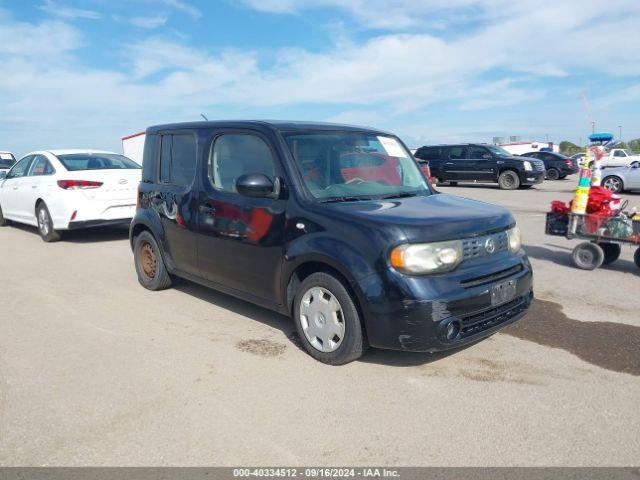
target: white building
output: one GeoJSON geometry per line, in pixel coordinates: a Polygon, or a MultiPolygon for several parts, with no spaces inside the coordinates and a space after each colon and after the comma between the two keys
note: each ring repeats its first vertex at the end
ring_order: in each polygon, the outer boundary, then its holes
{"type": "Polygon", "coordinates": [[[553,142],[520,141],[515,142],[501,143],[497,144],[513,155],[521,155],[526,153],[535,151],[539,151],[543,149],[550,149],[554,152],[559,152],[559,146],[554,144],[553,142]]]}
{"type": "Polygon", "coordinates": [[[142,165],[143,160],[143,156],[145,137],[145,132],[140,132],[135,134],[124,137],[122,139],[123,154],[140,165],[142,165]]]}

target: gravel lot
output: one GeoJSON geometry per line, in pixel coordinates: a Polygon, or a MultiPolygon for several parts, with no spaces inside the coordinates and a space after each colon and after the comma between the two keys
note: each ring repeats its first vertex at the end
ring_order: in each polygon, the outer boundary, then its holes
{"type": "MultiPolygon", "coordinates": [[[[448,355],[370,351],[362,360],[343,367],[329,367],[315,361],[299,349],[288,318],[185,281],[168,291],[153,293],[138,286],[125,229],[106,229],[77,233],[61,243],[44,244],[33,228],[11,227],[0,229],[0,465],[436,465],[481,466],[524,465],[623,466],[640,465],[640,270],[632,262],[633,249],[625,248],[619,262],[591,273],[570,266],[571,241],[544,235],[544,213],[552,199],[570,200],[575,180],[546,183],[529,191],[504,192],[492,187],[444,187],[440,190],[504,205],[513,211],[524,233],[526,249],[534,265],[537,303],[525,319],[479,344],[448,355]]],[[[627,195],[633,205],[640,207],[640,195],[627,195]]]]}

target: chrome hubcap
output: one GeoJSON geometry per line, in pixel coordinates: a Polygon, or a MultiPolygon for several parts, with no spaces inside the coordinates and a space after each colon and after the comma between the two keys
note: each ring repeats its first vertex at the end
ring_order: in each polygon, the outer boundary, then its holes
{"type": "Polygon", "coordinates": [[[50,227],[49,226],[49,219],[47,213],[45,209],[40,209],[38,212],[38,226],[42,234],[46,236],[49,232],[50,227]]]}
{"type": "Polygon", "coordinates": [[[620,187],[620,183],[617,179],[613,178],[610,178],[605,181],[604,186],[607,189],[613,191],[618,191],[620,187]]]}
{"type": "Polygon", "coordinates": [[[322,352],[332,352],[338,349],[344,339],[345,333],[345,325],[343,312],[340,304],[334,295],[326,289],[321,287],[313,287],[303,295],[299,310],[301,326],[306,338],[313,347],[322,352]]]}

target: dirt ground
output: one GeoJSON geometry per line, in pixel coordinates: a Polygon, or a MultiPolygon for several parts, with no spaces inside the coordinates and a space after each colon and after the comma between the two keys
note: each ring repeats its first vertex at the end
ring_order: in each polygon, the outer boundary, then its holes
{"type": "MultiPolygon", "coordinates": [[[[545,213],[551,200],[570,200],[575,181],[548,182],[528,191],[504,192],[492,187],[441,187],[443,191],[510,207],[523,231],[525,248],[534,264],[536,303],[526,318],[498,334],[469,348],[444,355],[414,354],[372,350],[363,359],[343,367],[330,367],[313,360],[299,348],[290,319],[183,280],[168,291],[153,293],[138,286],[125,229],[104,229],[75,233],[63,242],[45,245],[33,228],[11,227],[0,229],[0,465],[228,465],[309,465],[620,466],[640,465],[640,270],[633,263],[633,249],[625,249],[619,262],[589,273],[571,267],[570,252],[575,242],[544,235],[545,213]]],[[[640,194],[626,196],[640,208],[640,194]]]]}

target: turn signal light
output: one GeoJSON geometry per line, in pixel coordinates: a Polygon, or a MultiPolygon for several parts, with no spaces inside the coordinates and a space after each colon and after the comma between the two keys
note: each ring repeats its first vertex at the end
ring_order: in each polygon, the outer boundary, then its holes
{"type": "Polygon", "coordinates": [[[66,190],[73,189],[86,189],[99,188],[104,184],[102,182],[83,180],[58,180],[57,183],[59,187],[66,190]]]}

